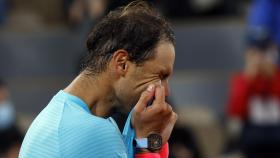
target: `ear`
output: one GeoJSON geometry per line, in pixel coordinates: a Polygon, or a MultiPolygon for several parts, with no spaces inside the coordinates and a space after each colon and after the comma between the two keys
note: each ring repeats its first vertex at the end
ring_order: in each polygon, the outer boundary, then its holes
{"type": "Polygon", "coordinates": [[[126,74],[128,67],[128,63],[129,59],[128,52],[125,50],[122,49],[115,51],[112,57],[112,60],[111,61],[113,65],[114,69],[114,70],[118,75],[123,76],[126,74]]]}

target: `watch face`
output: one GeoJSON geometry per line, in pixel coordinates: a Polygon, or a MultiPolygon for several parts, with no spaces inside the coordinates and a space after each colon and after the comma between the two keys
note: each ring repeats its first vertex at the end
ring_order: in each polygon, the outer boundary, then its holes
{"type": "Polygon", "coordinates": [[[162,145],[162,139],[161,135],[157,134],[150,134],[148,137],[148,149],[151,150],[157,150],[161,149],[162,145]]]}

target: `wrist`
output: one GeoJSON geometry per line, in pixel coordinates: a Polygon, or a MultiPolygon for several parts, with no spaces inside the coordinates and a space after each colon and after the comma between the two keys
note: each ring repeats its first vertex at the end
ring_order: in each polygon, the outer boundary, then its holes
{"type": "Polygon", "coordinates": [[[133,140],[133,146],[137,149],[142,149],[139,151],[142,151],[144,149],[149,151],[154,153],[155,152],[161,151],[160,150],[162,146],[162,139],[161,135],[154,133],[147,136],[149,137],[146,138],[137,138],[133,140]]]}
{"type": "Polygon", "coordinates": [[[139,132],[139,129],[138,131],[136,130],[135,129],[135,134],[137,139],[147,138],[148,136],[149,135],[144,132],[139,132]]]}

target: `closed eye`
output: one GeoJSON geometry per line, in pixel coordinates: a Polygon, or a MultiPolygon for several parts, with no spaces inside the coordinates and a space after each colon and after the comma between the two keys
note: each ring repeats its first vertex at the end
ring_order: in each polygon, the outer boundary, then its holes
{"type": "Polygon", "coordinates": [[[169,74],[161,74],[160,77],[161,80],[165,80],[169,78],[168,77],[171,75],[169,74]]]}

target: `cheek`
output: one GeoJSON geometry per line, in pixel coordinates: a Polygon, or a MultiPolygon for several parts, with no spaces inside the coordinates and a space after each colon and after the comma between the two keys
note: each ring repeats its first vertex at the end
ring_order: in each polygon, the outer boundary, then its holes
{"type": "Polygon", "coordinates": [[[138,89],[135,88],[135,81],[131,80],[124,80],[119,83],[117,91],[117,96],[122,105],[127,107],[134,106],[134,105],[138,100],[139,94],[138,89]]]}
{"type": "Polygon", "coordinates": [[[140,97],[142,92],[145,91],[150,84],[155,84],[156,86],[160,80],[158,76],[153,74],[148,75],[148,74],[138,72],[138,73],[131,74],[130,73],[129,78],[124,78],[122,79],[119,93],[121,98],[122,98],[123,104],[124,102],[126,106],[134,106],[138,101],[140,97]],[[139,75],[140,74],[142,75],[139,75]]]}
{"type": "Polygon", "coordinates": [[[155,80],[151,80],[148,82],[149,81],[143,82],[139,82],[138,84],[134,83],[134,86],[128,86],[128,84],[126,84],[125,88],[123,90],[124,93],[123,94],[124,99],[125,97],[126,102],[128,105],[129,106],[134,106],[138,101],[143,91],[145,91],[150,84],[155,84],[159,82],[159,79],[155,80]]]}

